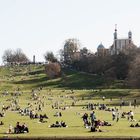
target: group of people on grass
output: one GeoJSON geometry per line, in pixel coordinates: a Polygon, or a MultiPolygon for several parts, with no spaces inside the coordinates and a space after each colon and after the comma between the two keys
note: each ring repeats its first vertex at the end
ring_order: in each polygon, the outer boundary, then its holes
{"type": "Polygon", "coordinates": [[[131,124],[130,127],[140,127],[140,124],[138,123],[134,124],[131,124]]]}
{"type": "Polygon", "coordinates": [[[129,112],[122,112],[120,115],[120,111],[119,113],[118,109],[113,109],[112,112],[112,118],[113,122],[116,118],[116,122],[118,122],[120,118],[126,118],[127,117],[128,121],[135,121],[134,117],[134,113],[131,109],[129,112]],[[126,115],[127,115],[128,116],[126,116],[126,115]]]}
{"type": "Polygon", "coordinates": [[[60,127],[68,127],[64,121],[58,122],[60,121],[56,121],[55,123],[49,126],[50,128],[57,127],[55,128],[60,127]]]}
{"type": "Polygon", "coordinates": [[[106,110],[107,108],[106,104],[102,104],[98,103],[94,104],[96,103],[90,103],[86,106],[87,110],[96,110],[97,109],[102,110],[106,110]]]}
{"type": "MultiPolygon", "coordinates": [[[[112,124],[108,122],[103,120],[103,121],[100,120],[96,118],[95,111],[92,111],[90,115],[89,115],[86,113],[84,113],[82,117],[84,124],[84,125],[86,128],[90,128],[92,132],[98,131],[101,132],[103,131],[99,128],[102,126],[111,126],[112,124]],[[90,117],[90,121],[89,119],[90,117]]],[[[120,114],[119,110],[115,107],[116,108],[112,108],[111,113],[112,111],[112,121],[114,121],[118,122],[120,118],[126,118],[126,114],[127,116],[128,121],[136,121],[134,118],[134,113],[131,109],[130,111],[126,113],[127,112],[124,112],[120,114]]],[[[130,125],[130,127],[140,127],[140,124],[136,123],[135,125],[133,124],[130,125]]]]}
{"type": "Polygon", "coordinates": [[[17,122],[15,127],[13,127],[10,123],[9,128],[7,133],[11,134],[14,133],[16,134],[21,133],[29,133],[29,130],[26,124],[24,122],[22,125],[18,122],[17,122]]]}
{"type": "MultiPolygon", "coordinates": [[[[134,121],[134,112],[131,110],[127,113],[126,114],[123,112],[121,115],[119,111],[117,108],[112,109],[108,108],[107,108],[106,104],[95,104],[89,103],[86,108],[89,110],[95,110],[91,112],[89,116],[86,112],[82,117],[83,121],[86,128],[90,128],[91,132],[93,132],[97,131],[102,132],[101,127],[102,126],[111,126],[112,124],[104,120],[97,119],[96,116],[95,111],[96,109],[101,110],[108,111],[112,112],[112,120],[118,122],[120,118],[120,115],[122,116],[121,117],[125,117],[127,115],[128,120],[130,121],[134,121]],[[90,121],[89,119],[90,117],[90,121]]],[[[48,117],[46,114],[42,115],[43,114],[37,115],[39,114],[34,112],[36,111],[28,109],[33,106],[35,105],[29,104],[29,107],[28,107],[24,109],[19,109],[19,112],[20,114],[25,116],[26,115],[30,117],[30,119],[32,119],[39,118],[39,122],[44,123],[42,122],[47,122],[43,120],[45,119],[44,118],[48,119],[48,117]]],[[[24,123],[21,125],[18,121],[15,127],[14,127],[11,125],[9,125],[9,128],[8,133],[17,133],[15,134],[22,133],[28,133],[29,131],[29,130],[25,123],[24,123]]],[[[55,127],[68,127],[64,121],[58,122],[60,121],[56,121],[56,122],[48,126],[52,128],[55,127]]],[[[41,103],[39,96],[37,94],[33,94],[34,100],[34,101],[39,100],[39,103],[41,103]]],[[[42,104],[39,104],[36,110],[38,111],[42,111],[42,107],[44,107],[43,101],[42,104]]],[[[53,115],[56,117],[62,117],[62,113],[61,112],[57,112],[53,115]]],[[[130,127],[140,127],[140,126],[138,123],[134,125],[132,124],[131,123],[130,127]]],[[[52,109],[59,109],[58,105],[54,105],[56,106],[52,106],[52,109]]],[[[19,104],[16,102],[13,104],[16,106],[19,104]]],[[[0,113],[0,117],[2,117],[3,114],[0,113]]],[[[106,98],[103,98],[103,102],[105,99],[106,98]]],[[[5,109],[5,106],[4,107],[5,109]]],[[[65,108],[64,109],[65,111],[65,108]]]]}
{"type": "Polygon", "coordinates": [[[103,131],[99,128],[102,126],[110,126],[112,125],[108,122],[103,120],[103,121],[100,120],[96,118],[95,111],[92,111],[90,114],[90,116],[86,113],[84,113],[84,115],[82,117],[84,124],[84,125],[86,128],[90,128],[91,129],[91,133],[92,132],[98,131],[101,132],[103,131]],[[90,117],[90,121],[88,118],[90,117]]]}

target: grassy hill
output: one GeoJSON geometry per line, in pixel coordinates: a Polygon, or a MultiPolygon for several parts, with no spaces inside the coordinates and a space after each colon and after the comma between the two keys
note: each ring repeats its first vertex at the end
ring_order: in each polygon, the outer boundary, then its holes
{"type": "Polygon", "coordinates": [[[123,85],[123,81],[114,81],[109,85],[107,85],[107,83],[104,78],[104,77],[97,75],[89,74],[81,72],[73,71],[75,70],[63,69],[62,72],[62,76],[54,79],[49,79],[45,73],[43,65],[29,65],[27,66],[23,66],[5,67],[1,67],[0,70],[0,89],[2,93],[5,90],[14,91],[18,88],[19,88],[23,91],[27,90],[36,89],[40,87],[43,87],[44,91],[46,89],[52,89],[59,90],[57,89],[66,90],[70,90],[74,89],[75,90],[84,90],[84,93],[87,93],[85,94],[80,94],[81,97],[85,97],[88,98],[91,96],[101,97],[103,96],[117,98],[117,97],[126,96],[130,97],[130,95],[134,97],[134,98],[140,96],[139,91],[140,90],[123,89],[117,88],[121,85],[123,85]],[[94,92],[96,92],[99,94],[94,94],[94,92]],[[87,89],[88,93],[85,92],[87,89]],[[105,90],[100,90],[103,89],[105,90]],[[132,93],[134,94],[129,94],[132,93]]]}
{"type": "Polygon", "coordinates": [[[1,67],[0,70],[0,88],[1,90],[8,89],[14,89],[18,87],[24,89],[26,89],[37,88],[41,86],[45,88],[56,88],[63,89],[61,88],[70,89],[92,89],[98,87],[102,87],[104,84],[105,83],[103,78],[101,76],[93,75],[88,74],[66,69],[63,70],[63,75],[64,76],[53,79],[49,79],[45,73],[44,70],[44,66],[40,65],[41,66],[29,65],[27,66],[23,66],[5,67],[1,67]]]}

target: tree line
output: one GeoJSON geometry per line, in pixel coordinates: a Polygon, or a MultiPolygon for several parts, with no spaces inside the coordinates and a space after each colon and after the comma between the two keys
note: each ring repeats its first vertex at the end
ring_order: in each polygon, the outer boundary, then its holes
{"type": "MultiPolygon", "coordinates": [[[[117,55],[111,55],[99,56],[95,53],[93,53],[85,47],[81,48],[81,45],[78,39],[66,39],[64,43],[63,47],[59,52],[60,57],[59,61],[58,58],[52,53],[54,52],[48,51],[44,53],[44,58],[47,63],[45,66],[45,70],[47,74],[51,77],[59,76],[61,73],[61,66],[73,69],[79,71],[90,73],[95,75],[99,75],[104,77],[107,81],[119,80],[123,80],[127,86],[128,87],[132,87],[139,88],[140,86],[140,48],[128,49],[126,53],[121,52],[117,55]]],[[[30,61],[23,51],[20,49],[18,49],[14,51],[10,49],[9,49],[4,52],[4,53],[2,58],[4,63],[9,64],[24,63],[26,63],[31,62],[30,61]]]]}
{"type": "Polygon", "coordinates": [[[98,53],[91,53],[86,47],[80,48],[80,44],[78,40],[74,39],[69,39],[65,42],[63,50],[60,52],[64,52],[62,54],[63,57],[62,61],[65,65],[78,71],[81,71],[97,75],[103,76],[107,82],[116,80],[120,80],[124,81],[124,85],[128,86],[126,87],[130,87],[139,88],[140,86],[140,48],[128,48],[126,49],[126,53],[124,52],[120,52],[119,54],[115,55],[106,55],[100,56],[96,54],[98,53]]]}
{"type": "Polygon", "coordinates": [[[2,58],[4,64],[11,65],[24,63],[28,63],[29,61],[29,60],[25,53],[23,53],[23,51],[19,48],[15,50],[9,49],[5,50],[3,55],[2,58]]]}

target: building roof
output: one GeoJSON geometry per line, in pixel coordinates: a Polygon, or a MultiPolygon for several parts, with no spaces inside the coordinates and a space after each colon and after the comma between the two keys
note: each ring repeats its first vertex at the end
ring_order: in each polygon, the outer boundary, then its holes
{"type": "Polygon", "coordinates": [[[102,42],[98,47],[97,49],[104,49],[105,48],[102,44],[102,42]]]}

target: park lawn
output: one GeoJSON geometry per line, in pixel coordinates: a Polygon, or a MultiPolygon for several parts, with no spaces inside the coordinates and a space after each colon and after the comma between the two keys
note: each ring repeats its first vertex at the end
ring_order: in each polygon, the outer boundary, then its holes
{"type": "Polygon", "coordinates": [[[38,106],[34,104],[36,101],[31,100],[31,93],[32,89],[35,89],[39,97],[44,101],[45,105],[42,112],[37,112],[40,114],[46,113],[49,118],[46,123],[38,123],[38,119],[31,120],[28,116],[22,116],[17,112],[8,110],[5,117],[0,118],[0,121],[4,121],[4,125],[0,127],[0,137],[35,137],[58,136],[98,136],[103,137],[112,136],[110,137],[136,136],[140,137],[140,128],[131,128],[129,127],[132,122],[128,122],[127,119],[121,119],[118,123],[112,121],[112,117],[111,112],[103,111],[96,110],[97,119],[105,120],[113,124],[112,126],[104,127],[106,126],[100,128],[105,132],[92,132],[88,129],[84,128],[82,119],[82,115],[86,112],[89,114],[92,112],[86,109],[86,105],[89,103],[104,103],[108,105],[108,107],[115,107],[119,108],[121,102],[121,98],[126,101],[126,106],[121,109],[120,112],[133,110],[135,114],[135,118],[138,122],[140,119],[140,107],[135,108],[134,110],[133,105],[134,99],[137,99],[137,104],[140,104],[140,89],[120,89],[115,87],[116,85],[111,86],[116,89],[110,89],[106,88],[106,84],[103,77],[95,75],[77,72],[76,71],[64,70],[65,74],[65,77],[61,77],[54,79],[49,79],[44,72],[44,66],[27,65],[29,66],[0,67],[0,110],[3,104],[6,106],[10,104],[12,98],[17,98],[19,104],[22,109],[26,107],[29,102],[33,104],[33,110],[38,106]],[[30,133],[20,134],[8,134],[4,133],[7,132],[9,125],[15,126],[17,121],[21,122],[21,124],[25,122],[29,128],[30,133]],[[56,122],[61,120],[65,121],[69,128],[49,128],[48,126],[56,122]],[[65,110],[53,109],[51,107],[55,102],[59,102],[59,106],[65,106],[69,107],[65,110]],[[21,96],[16,97],[11,95],[11,93],[15,93],[18,87],[21,92],[21,96]],[[52,116],[58,111],[62,111],[62,118],[52,116]],[[3,93],[7,90],[9,95],[4,96],[3,93]],[[39,87],[43,87],[43,90],[39,91],[37,90],[39,87]],[[106,98],[103,102],[102,98],[104,95],[106,98]],[[71,106],[73,102],[76,102],[75,106],[71,106]],[[128,107],[131,101],[132,107],[128,107]],[[46,98],[42,99],[43,94],[46,98]]]}
{"type": "MultiPolygon", "coordinates": [[[[49,118],[46,123],[38,123],[38,119],[31,120],[28,116],[21,116],[18,112],[10,111],[11,110],[6,111],[6,115],[4,118],[0,118],[4,123],[4,125],[0,127],[0,137],[6,136],[13,137],[36,137],[57,136],[104,136],[117,136],[115,137],[122,136],[136,136],[140,137],[140,128],[131,128],[129,127],[132,122],[127,122],[129,121],[125,118],[126,119],[122,119],[117,123],[118,122],[113,122],[112,119],[111,112],[103,111],[96,110],[96,114],[97,118],[101,120],[105,120],[113,124],[111,125],[113,126],[104,126],[100,128],[105,132],[90,132],[90,130],[83,127],[82,115],[86,112],[90,115],[91,111],[88,111],[85,107],[89,102],[100,103],[104,103],[108,104],[109,108],[110,106],[111,108],[114,101],[117,106],[119,109],[119,97],[117,98],[113,98],[112,102],[108,97],[104,102],[101,97],[97,96],[94,96],[90,98],[81,99],[83,98],[81,98],[85,91],[81,90],[75,90],[74,93],[70,93],[70,90],[65,90],[65,92],[64,92],[60,90],[52,90],[51,93],[47,90],[42,90],[39,95],[41,98],[44,94],[47,97],[44,99],[45,105],[42,112],[37,112],[42,114],[45,113],[47,114],[49,118]],[[20,134],[7,134],[5,133],[8,129],[9,124],[12,124],[14,127],[17,121],[21,122],[21,124],[25,122],[28,125],[30,133],[20,134]],[[68,128],[49,128],[48,126],[56,122],[57,120],[59,121],[64,120],[68,126],[68,128]],[[62,106],[67,105],[68,107],[66,110],[54,109],[51,108],[51,105],[55,103],[57,101],[59,101],[59,105],[62,106]],[[62,117],[56,117],[52,116],[58,111],[62,111],[62,117]],[[76,102],[75,106],[71,106],[73,101],[75,101],[70,97],[72,97],[73,95],[76,101],[76,102]]],[[[36,102],[30,99],[31,95],[31,91],[24,91],[22,95],[18,97],[19,104],[22,108],[27,107],[27,103],[32,103],[36,102]]],[[[128,112],[131,108],[133,110],[135,114],[135,118],[137,121],[140,120],[140,107],[137,107],[135,110],[132,105],[132,107],[125,106],[127,107],[122,107],[121,112],[124,111],[128,112]]],[[[10,102],[8,99],[14,98],[10,95],[6,96],[1,95],[0,100],[2,105],[3,102],[7,106],[10,102]]],[[[86,90],[86,93],[89,94],[92,92],[90,90],[86,90]]],[[[130,93],[126,99],[129,97],[130,100],[130,93]]],[[[131,99],[133,103],[133,98],[131,98],[131,99]]]]}

